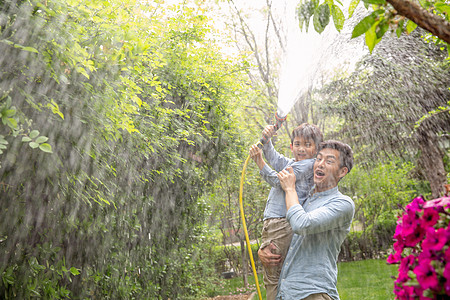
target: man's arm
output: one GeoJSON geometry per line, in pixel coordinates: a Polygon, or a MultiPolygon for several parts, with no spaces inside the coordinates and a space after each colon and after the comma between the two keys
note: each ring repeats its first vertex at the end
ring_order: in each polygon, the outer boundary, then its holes
{"type": "Polygon", "coordinates": [[[295,233],[300,235],[317,233],[327,231],[331,229],[344,227],[350,225],[354,212],[354,203],[347,197],[338,198],[332,199],[324,206],[307,213],[299,203],[295,188],[295,177],[291,169],[287,167],[288,171],[285,170],[279,173],[280,182],[282,187],[286,193],[285,199],[287,208],[287,219],[295,233]]]}
{"type": "Polygon", "coordinates": [[[298,197],[295,187],[296,176],[295,175],[292,167],[289,167],[285,169],[287,170],[283,170],[277,174],[278,178],[280,182],[281,186],[285,192],[285,195],[286,207],[288,211],[293,205],[299,204],[298,197]]]}

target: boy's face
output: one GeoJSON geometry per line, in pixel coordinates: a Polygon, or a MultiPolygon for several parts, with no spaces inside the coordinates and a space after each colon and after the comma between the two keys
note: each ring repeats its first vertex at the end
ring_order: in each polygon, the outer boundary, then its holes
{"type": "Polygon", "coordinates": [[[316,147],[315,142],[311,139],[305,139],[302,137],[298,137],[298,136],[293,139],[293,144],[290,145],[292,153],[293,153],[295,161],[300,161],[306,159],[314,158],[316,154],[316,147]]]}

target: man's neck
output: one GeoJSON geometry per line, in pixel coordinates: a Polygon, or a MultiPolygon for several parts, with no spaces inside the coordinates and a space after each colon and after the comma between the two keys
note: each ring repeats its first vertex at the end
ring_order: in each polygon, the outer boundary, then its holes
{"type": "Polygon", "coordinates": [[[317,187],[317,185],[314,189],[313,195],[314,194],[324,192],[332,189],[338,186],[336,185],[332,186],[326,187],[317,187]]]}

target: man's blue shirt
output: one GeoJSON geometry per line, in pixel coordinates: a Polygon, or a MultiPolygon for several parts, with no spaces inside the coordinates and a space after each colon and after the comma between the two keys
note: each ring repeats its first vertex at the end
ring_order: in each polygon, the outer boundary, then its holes
{"type": "Polygon", "coordinates": [[[310,194],[303,205],[298,204],[291,207],[286,216],[294,232],[290,247],[281,272],[278,290],[277,299],[302,299],[312,294],[321,293],[327,293],[332,299],[339,300],[339,295],[336,287],[337,279],[337,260],[341,245],[349,232],[354,212],[354,203],[351,198],[340,193],[337,187],[323,192],[310,194]]]}
{"type": "Polygon", "coordinates": [[[268,182],[272,187],[269,193],[264,213],[263,219],[278,218],[286,217],[286,212],[285,193],[280,184],[277,173],[291,166],[296,176],[296,181],[295,186],[300,203],[304,202],[313,184],[313,171],[314,159],[307,159],[300,161],[288,158],[277,152],[270,141],[263,148],[265,158],[272,167],[271,168],[266,164],[260,172],[260,173],[264,180],[268,182]]]}

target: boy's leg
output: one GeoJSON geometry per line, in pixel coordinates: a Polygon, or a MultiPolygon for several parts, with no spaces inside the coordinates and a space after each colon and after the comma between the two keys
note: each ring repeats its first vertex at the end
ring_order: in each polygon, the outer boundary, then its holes
{"type": "Polygon", "coordinates": [[[265,248],[271,243],[277,248],[271,252],[282,256],[282,261],[279,266],[269,267],[263,267],[264,275],[264,282],[266,290],[266,300],[274,300],[276,296],[279,277],[280,275],[283,261],[287,253],[293,233],[289,224],[285,218],[265,219],[263,228],[261,249],[265,248]]]}

